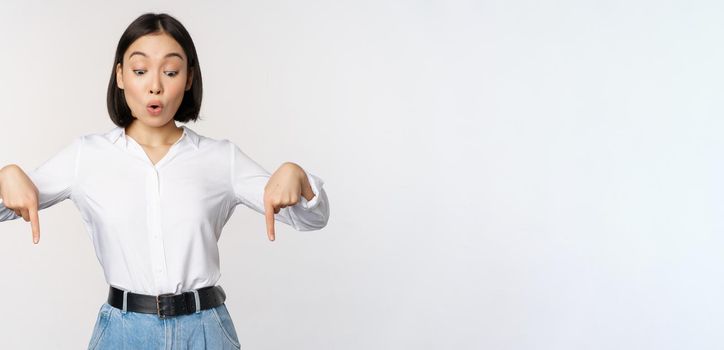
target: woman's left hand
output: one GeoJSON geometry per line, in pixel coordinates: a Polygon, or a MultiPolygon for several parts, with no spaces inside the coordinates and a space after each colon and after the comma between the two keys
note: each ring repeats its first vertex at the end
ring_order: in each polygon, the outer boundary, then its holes
{"type": "Polygon", "coordinates": [[[312,199],[314,195],[305,172],[299,165],[289,162],[285,162],[270,177],[265,187],[264,196],[264,202],[266,222],[268,238],[272,241],[275,241],[274,217],[282,208],[295,205],[300,201],[300,196],[303,195],[308,200],[312,199]]]}

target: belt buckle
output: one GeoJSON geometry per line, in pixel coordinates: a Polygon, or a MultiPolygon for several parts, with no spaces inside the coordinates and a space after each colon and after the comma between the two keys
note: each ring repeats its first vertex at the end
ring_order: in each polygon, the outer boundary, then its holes
{"type": "Polygon", "coordinates": [[[164,317],[168,315],[162,315],[160,312],[160,297],[167,296],[172,296],[175,294],[171,293],[164,293],[166,294],[161,294],[156,296],[157,311],[157,315],[161,318],[166,318],[164,317]]]}

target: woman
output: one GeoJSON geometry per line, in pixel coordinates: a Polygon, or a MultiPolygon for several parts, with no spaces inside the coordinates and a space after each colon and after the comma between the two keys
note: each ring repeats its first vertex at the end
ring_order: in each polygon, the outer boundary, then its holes
{"type": "Polygon", "coordinates": [[[225,304],[226,295],[217,282],[220,275],[217,243],[222,229],[238,204],[243,204],[266,216],[268,239],[275,241],[274,222],[278,220],[300,231],[318,230],[327,225],[330,204],[322,187],[323,180],[291,162],[285,162],[271,175],[228,139],[218,140],[200,135],[185,126],[178,127],[175,122],[196,121],[201,106],[202,80],[195,45],[182,24],[168,14],[149,14],[141,16],[131,23],[119,40],[107,95],[108,110],[115,127],[107,132],[80,136],[29,174],[12,164],[0,169],[0,221],[22,218],[31,223],[34,243],[38,244],[40,233],[38,212],[70,197],[79,210],[110,288],[107,300],[100,307],[88,349],[116,349],[127,348],[240,349],[240,343],[225,304]]]}

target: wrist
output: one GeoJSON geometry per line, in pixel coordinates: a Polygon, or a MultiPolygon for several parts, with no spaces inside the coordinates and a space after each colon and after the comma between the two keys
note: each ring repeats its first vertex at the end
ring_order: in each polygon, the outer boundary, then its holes
{"type": "Polygon", "coordinates": [[[2,186],[2,184],[10,169],[14,167],[17,167],[17,165],[13,164],[9,164],[1,168],[0,169],[0,189],[2,186]]]}
{"type": "Polygon", "coordinates": [[[11,165],[7,165],[7,166],[0,168],[0,188],[2,188],[2,185],[5,175],[7,168],[11,165]]]}
{"type": "Polygon", "coordinates": [[[293,168],[297,175],[300,182],[301,188],[301,195],[309,201],[313,199],[315,195],[313,191],[307,175],[303,168],[297,164],[290,162],[286,162],[285,165],[293,168]]]}

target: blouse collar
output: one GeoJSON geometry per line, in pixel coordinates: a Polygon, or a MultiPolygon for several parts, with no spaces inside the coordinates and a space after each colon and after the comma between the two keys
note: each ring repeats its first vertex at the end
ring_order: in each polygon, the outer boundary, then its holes
{"type": "MultiPolygon", "coordinates": [[[[126,136],[124,127],[116,126],[110,132],[106,134],[106,136],[110,142],[114,144],[121,138],[120,144],[125,148],[127,148],[128,140],[126,136]]],[[[185,136],[197,150],[199,146],[199,135],[191,129],[185,125],[181,125],[182,130],[183,128],[183,133],[179,142],[184,141],[182,140],[185,136]]]]}

